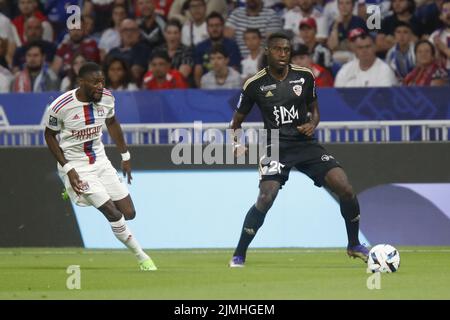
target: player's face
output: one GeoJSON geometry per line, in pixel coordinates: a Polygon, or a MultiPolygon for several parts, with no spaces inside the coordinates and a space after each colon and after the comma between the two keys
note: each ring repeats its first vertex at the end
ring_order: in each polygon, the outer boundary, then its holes
{"type": "Polygon", "coordinates": [[[94,72],[88,73],[85,77],[80,79],[80,87],[83,91],[86,97],[89,101],[96,102],[100,101],[102,97],[102,93],[104,88],[105,82],[104,74],[100,71],[94,72]]]}
{"type": "Polygon", "coordinates": [[[269,66],[272,68],[279,70],[283,69],[287,67],[290,60],[291,47],[289,41],[285,39],[273,39],[269,44],[269,46],[266,52],[269,66]]]}

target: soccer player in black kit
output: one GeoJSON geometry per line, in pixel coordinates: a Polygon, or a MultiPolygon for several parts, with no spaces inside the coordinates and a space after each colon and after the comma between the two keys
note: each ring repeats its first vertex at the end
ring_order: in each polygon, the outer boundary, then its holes
{"type": "MultiPolygon", "coordinates": [[[[327,152],[317,141],[314,137],[314,131],[320,120],[318,105],[315,89],[314,76],[309,69],[290,64],[291,43],[288,37],[282,33],[275,33],[269,36],[265,53],[267,60],[267,66],[245,82],[237,109],[230,124],[232,130],[240,129],[242,123],[254,104],[257,104],[262,114],[265,126],[270,136],[271,129],[279,129],[279,161],[271,159],[268,155],[261,158],[259,166],[260,174],[259,193],[256,204],[252,206],[246,215],[238,245],[229,264],[230,267],[244,267],[247,249],[263,222],[279,191],[288,179],[290,169],[294,167],[310,177],[318,187],[323,186],[328,188],[338,196],[340,204],[340,210],[345,222],[348,238],[347,254],[351,257],[360,258],[367,263],[368,250],[365,246],[360,244],[358,237],[360,212],[357,198],[344,171],[334,157],[327,152]]],[[[236,144],[236,153],[242,153],[242,147],[236,144]]]]}

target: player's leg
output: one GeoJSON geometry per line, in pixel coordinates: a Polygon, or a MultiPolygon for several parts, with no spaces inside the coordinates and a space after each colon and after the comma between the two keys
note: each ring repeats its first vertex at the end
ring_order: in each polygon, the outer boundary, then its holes
{"type": "Polygon", "coordinates": [[[243,266],[246,256],[247,249],[254,238],[259,228],[263,225],[266,214],[271,207],[277,195],[280,188],[280,182],[275,180],[260,181],[260,188],[258,197],[255,205],[252,206],[246,215],[238,244],[233,256],[230,266],[235,267],[243,266]]]}
{"type": "Polygon", "coordinates": [[[134,253],[136,257],[139,262],[141,269],[148,270],[156,270],[156,266],[155,266],[150,258],[142,249],[140,245],[133,235],[130,229],[126,224],[124,216],[120,210],[118,209],[113,201],[109,199],[102,205],[97,208],[106,218],[109,222],[111,226],[113,233],[119,241],[120,241],[130,250],[134,253]]]}
{"type": "Polygon", "coordinates": [[[368,250],[360,244],[358,235],[359,231],[360,209],[358,200],[356,194],[355,194],[346,174],[341,167],[335,167],[327,172],[324,179],[328,188],[338,196],[340,204],[340,210],[345,222],[348,238],[348,244],[347,251],[350,257],[358,257],[367,262],[368,250]]]}
{"type": "Polygon", "coordinates": [[[115,205],[118,209],[124,216],[126,221],[127,220],[132,220],[136,217],[136,213],[133,202],[130,195],[129,194],[124,198],[120,200],[114,201],[113,201],[115,205]]]}

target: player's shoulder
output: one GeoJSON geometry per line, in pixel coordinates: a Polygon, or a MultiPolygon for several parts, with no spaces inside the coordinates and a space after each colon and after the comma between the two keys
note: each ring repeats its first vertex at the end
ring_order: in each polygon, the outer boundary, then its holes
{"type": "Polygon", "coordinates": [[[299,66],[294,64],[290,64],[291,69],[294,73],[302,75],[310,75],[314,80],[315,78],[314,74],[312,70],[308,68],[299,66]]]}
{"type": "Polygon", "coordinates": [[[111,91],[105,88],[104,88],[102,93],[102,97],[99,103],[103,105],[113,107],[114,105],[115,99],[111,91]]]}
{"type": "Polygon", "coordinates": [[[75,101],[74,94],[75,90],[71,90],[62,94],[55,99],[48,107],[49,111],[50,109],[54,114],[62,113],[65,108],[66,110],[68,106],[75,101]]]}
{"type": "Polygon", "coordinates": [[[248,87],[250,87],[262,81],[267,74],[266,68],[264,68],[251,77],[244,83],[243,88],[244,92],[248,87]]]}

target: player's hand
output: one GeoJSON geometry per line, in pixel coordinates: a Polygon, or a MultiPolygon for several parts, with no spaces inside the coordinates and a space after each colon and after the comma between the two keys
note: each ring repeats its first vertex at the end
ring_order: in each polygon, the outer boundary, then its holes
{"type": "Polygon", "coordinates": [[[237,144],[233,144],[233,153],[236,158],[238,158],[244,155],[245,155],[248,150],[248,149],[245,145],[237,144]]]}
{"type": "Polygon", "coordinates": [[[83,192],[82,188],[83,190],[82,182],[80,179],[78,174],[75,169],[71,169],[67,174],[69,178],[70,183],[73,189],[78,196],[82,194],[83,192]]]}
{"type": "Polygon", "coordinates": [[[126,161],[122,161],[122,170],[124,179],[126,176],[127,178],[127,183],[130,184],[131,184],[132,177],[131,174],[131,165],[130,160],[126,161]]]}
{"type": "Polygon", "coordinates": [[[314,132],[315,128],[315,126],[313,123],[309,122],[297,127],[298,131],[303,134],[307,136],[312,136],[314,132]]]}

